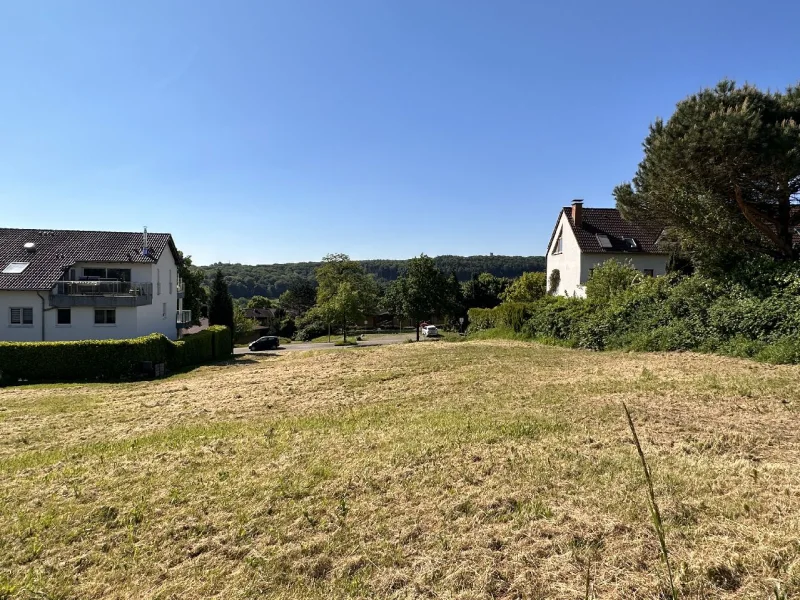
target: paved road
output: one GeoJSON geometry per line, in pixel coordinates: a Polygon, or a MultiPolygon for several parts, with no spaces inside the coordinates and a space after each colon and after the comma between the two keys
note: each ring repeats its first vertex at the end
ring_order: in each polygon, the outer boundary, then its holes
{"type": "MultiPolygon", "coordinates": [[[[351,348],[355,346],[336,346],[332,343],[314,343],[307,342],[303,343],[293,343],[281,346],[277,349],[278,354],[288,351],[301,351],[331,349],[342,349],[351,348]]],[[[366,340],[358,343],[358,347],[378,346],[402,343],[409,339],[415,339],[415,332],[410,334],[396,335],[377,337],[370,337],[366,340]]],[[[275,353],[276,350],[269,350],[252,352],[246,347],[234,348],[234,354],[258,354],[275,353]]]]}

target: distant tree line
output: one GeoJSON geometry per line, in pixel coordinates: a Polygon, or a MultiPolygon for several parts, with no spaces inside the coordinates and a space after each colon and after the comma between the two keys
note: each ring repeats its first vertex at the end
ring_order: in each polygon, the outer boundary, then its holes
{"type": "MultiPolygon", "coordinates": [[[[316,286],[315,271],[322,265],[321,261],[263,265],[250,265],[217,263],[201,268],[205,276],[205,284],[210,287],[213,278],[218,270],[222,272],[232,298],[250,298],[254,296],[263,296],[269,298],[277,298],[292,288],[297,288],[299,282],[309,282],[316,286]]],[[[453,275],[461,282],[469,281],[481,273],[486,273],[502,278],[517,278],[524,272],[544,272],[546,259],[542,256],[462,256],[444,255],[431,259],[438,270],[449,275],[453,275]]],[[[396,280],[408,267],[409,260],[367,260],[358,262],[367,273],[373,276],[377,283],[383,285],[396,280]]]]}

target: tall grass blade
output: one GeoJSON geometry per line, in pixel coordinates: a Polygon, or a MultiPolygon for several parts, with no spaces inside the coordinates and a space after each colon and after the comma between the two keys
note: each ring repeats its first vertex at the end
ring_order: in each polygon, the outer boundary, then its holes
{"type": "Polygon", "coordinates": [[[633,422],[629,411],[624,401],[622,404],[642,466],[647,484],[648,494],[648,503],[654,527],[659,541],[662,558],[666,565],[672,600],[678,600],[678,595],[675,586],[665,538],[665,532],[659,509],[655,497],[651,473],[644,454],[633,422]]]}

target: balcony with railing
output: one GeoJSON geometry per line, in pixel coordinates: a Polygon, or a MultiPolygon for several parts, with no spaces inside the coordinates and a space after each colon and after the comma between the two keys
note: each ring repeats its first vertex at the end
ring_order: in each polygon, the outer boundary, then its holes
{"type": "Polygon", "coordinates": [[[77,306],[114,307],[151,305],[153,301],[153,294],[152,283],[134,283],[115,280],[91,279],[92,280],[69,281],[60,281],[52,288],[50,295],[50,306],[62,308],[77,306]]]}
{"type": "Polygon", "coordinates": [[[178,328],[188,328],[192,326],[192,321],[191,310],[178,310],[176,317],[176,323],[178,328]]]}
{"type": "Polygon", "coordinates": [[[176,290],[177,298],[184,298],[184,294],[185,290],[183,281],[179,278],[176,283],[176,290]]]}

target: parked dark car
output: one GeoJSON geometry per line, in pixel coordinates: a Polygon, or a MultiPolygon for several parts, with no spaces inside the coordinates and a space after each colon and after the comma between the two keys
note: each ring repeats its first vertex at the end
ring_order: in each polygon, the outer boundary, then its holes
{"type": "Polygon", "coordinates": [[[251,351],[257,351],[273,349],[277,349],[280,345],[280,341],[278,337],[274,336],[263,336],[252,342],[248,346],[251,351]]]}

